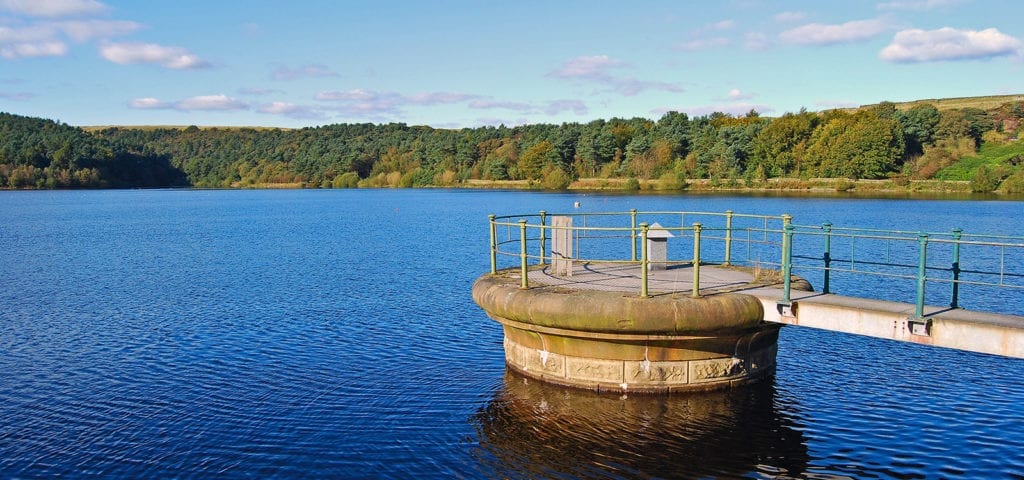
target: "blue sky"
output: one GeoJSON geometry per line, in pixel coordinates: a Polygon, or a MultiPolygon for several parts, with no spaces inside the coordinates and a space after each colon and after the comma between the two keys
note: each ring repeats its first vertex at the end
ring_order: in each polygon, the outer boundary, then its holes
{"type": "Polygon", "coordinates": [[[59,120],[74,125],[218,125],[300,127],[335,123],[396,122],[445,128],[572,122],[635,116],[656,119],[669,109],[699,116],[716,110],[739,115],[754,109],[766,116],[888,101],[1024,93],[1024,2],[969,0],[790,1],[727,0],[714,2],[644,1],[376,1],[0,0],[0,111],[59,120]]]}

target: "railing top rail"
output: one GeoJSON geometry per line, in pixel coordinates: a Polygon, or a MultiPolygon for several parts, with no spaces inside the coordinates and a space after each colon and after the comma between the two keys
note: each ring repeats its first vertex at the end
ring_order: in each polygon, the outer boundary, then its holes
{"type": "MultiPolygon", "coordinates": [[[[636,215],[639,217],[643,216],[666,215],[705,216],[726,217],[731,216],[735,218],[753,218],[775,220],[783,220],[786,215],[774,215],[746,214],[727,212],[685,211],[637,211],[603,212],[543,212],[546,217],[555,216],[586,217],[593,216],[627,216],[636,215]]],[[[541,218],[541,213],[532,213],[494,216],[494,221],[500,221],[512,219],[541,218]]]]}
{"type": "MultiPolygon", "coordinates": [[[[877,233],[889,236],[901,235],[916,238],[922,234],[926,234],[930,237],[937,237],[937,241],[943,237],[966,239],[967,237],[1019,241],[1024,241],[1024,236],[1010,235],[1000,235],[969,233],[957,228],[945,231],[918,230],[878,229],[850,227],[839,227],[830,225],[829,231],[834,235],[843,232],[853,232],[846,235],[849,236],[870,236],[868,235],[856,235],[856,232],[877,233]]],[[[823,225],[793,225],[799,230],[825,230],[823,225]]]]}

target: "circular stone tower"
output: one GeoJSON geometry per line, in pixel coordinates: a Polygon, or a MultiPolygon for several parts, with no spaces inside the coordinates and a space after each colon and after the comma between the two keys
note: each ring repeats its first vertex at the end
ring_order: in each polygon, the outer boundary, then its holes
{"type": "Polygon", "coordinates": [[[665,392],[722,389],[758,380],[774,372],[779,325],[765,323],[762,302],[755,296],[725,292],[694,298],[687,293],[666,293],[643,299],[632,292],[590,289],[578,284],[521,287],[515,271],[506,270],[480,277],[473,286],[472,294],[475,302],[503,327],[506,362],[510,368],[524,375],[552,383],[595,390],[627,392],[665,392]]]}

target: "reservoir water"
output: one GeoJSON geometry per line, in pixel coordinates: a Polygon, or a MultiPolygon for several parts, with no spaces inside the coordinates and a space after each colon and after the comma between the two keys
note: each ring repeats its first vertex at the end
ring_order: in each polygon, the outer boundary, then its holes
{"type": "MultiPolygon", "coordinates": [[[[661,397],[598,394],[538,384],[505,372],[501,328],[471,302],[471,282],[489,269],[487,214],[569,211],[576,200],[588,211],[682,210],[794,215],[799,223],[938,230],[960,227],[978,232],[1021,235],[1022,202],[723,196],[630,196],[447,190],[329,190],[231,191],[126,191],[0,192],[0,477],[219,478],[1024,478],[1024,361],[791,327],[780,332],[777,375],[765,384],[727,392],[661,397]]],[[[1023,315],[1021,293],[983,300],[1023,315]]],[[[867,280],[859,291],[879,290],[867,280]]]]}

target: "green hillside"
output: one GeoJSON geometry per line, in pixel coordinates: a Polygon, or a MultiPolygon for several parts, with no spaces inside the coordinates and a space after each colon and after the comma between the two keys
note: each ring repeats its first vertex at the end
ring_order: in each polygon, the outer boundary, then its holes
{"type": "Polygon", "coordinates": [[[277,186],[313,188],[363,187],[502,186],[543,189],[604,188],[678,190],[688,188],[801,188],[823,179],[843,190],[860,188],[867,181],[886,182],[899,188],[969,180],[973,190],[1016,192],[1021,172],[1019,132],[1024,113],[1024,94],[875,104],[852,110],[786,113],[777,117],[764,117],[753,111],[740,117],[719,112],[695,117],[672,111],[655,120],[637,117],[574,123],[446,129],[401,124],[339,124],[299,129],[175,126],[73,127],[42,119],[0,113],[0,188],[88,188],[186,185],[198,187],[245,188],[277,186]]]}

